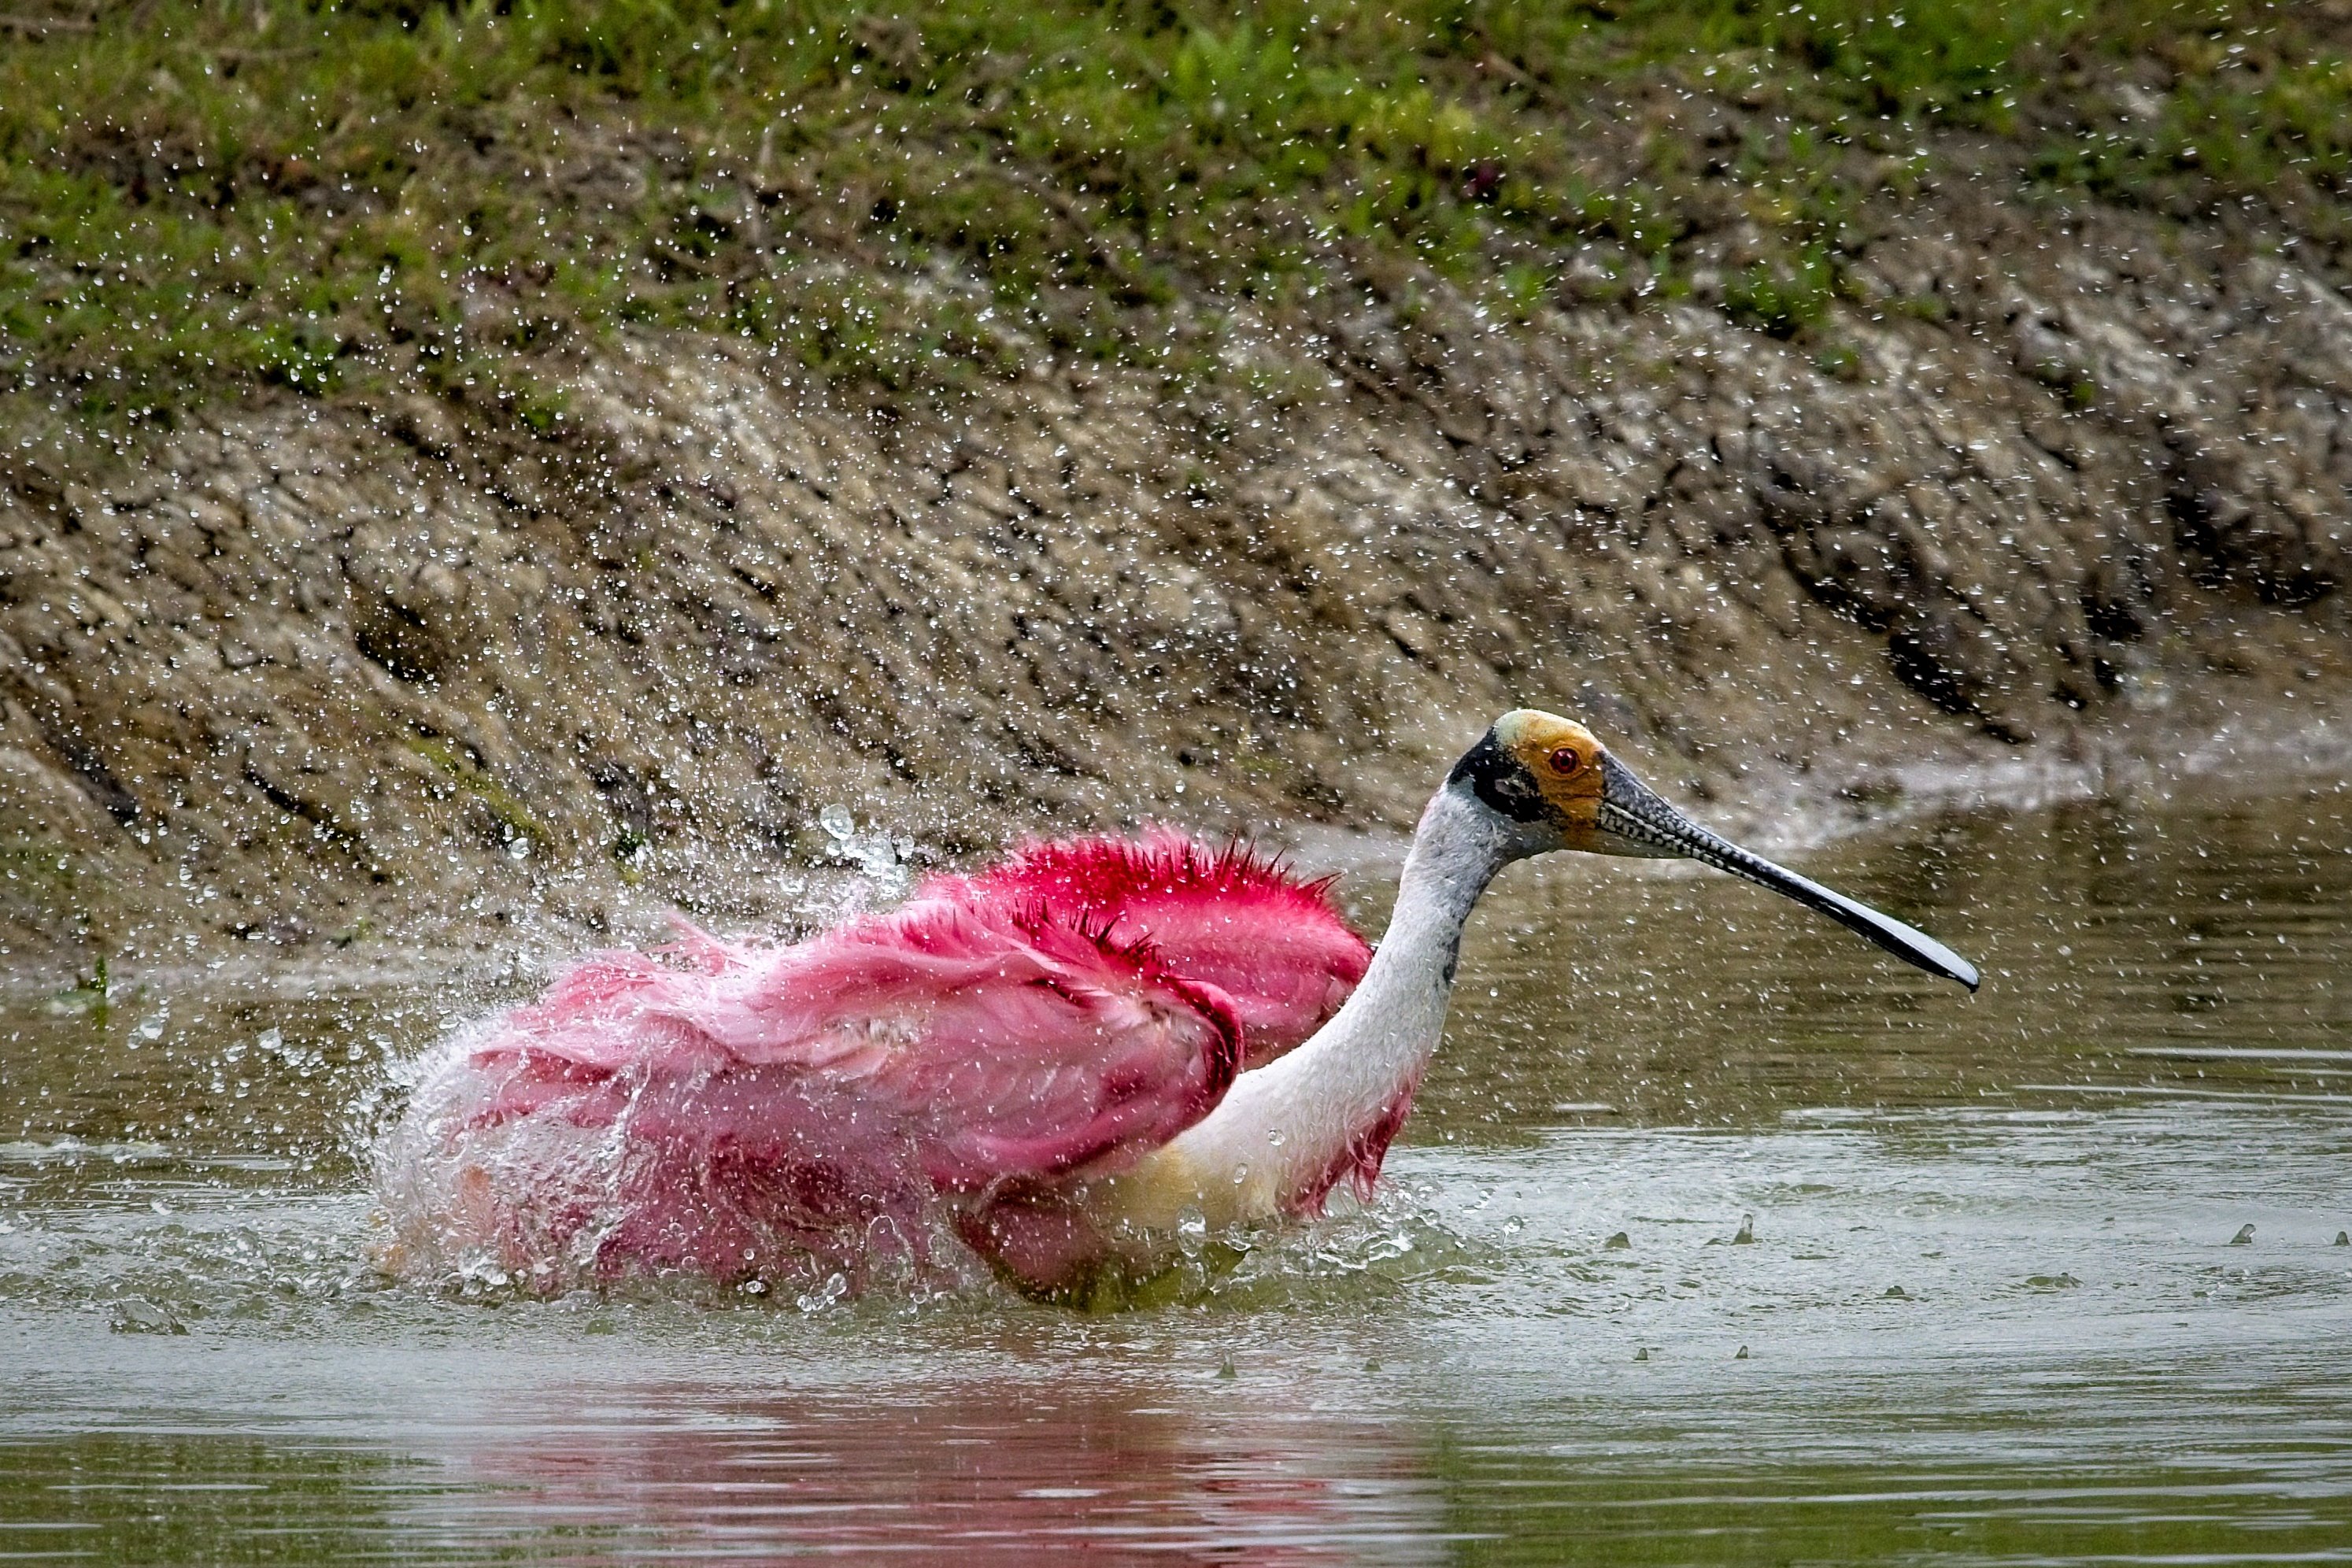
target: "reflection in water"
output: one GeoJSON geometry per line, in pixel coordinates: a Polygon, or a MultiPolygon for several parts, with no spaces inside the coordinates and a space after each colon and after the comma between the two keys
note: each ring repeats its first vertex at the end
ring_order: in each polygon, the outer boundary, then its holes
{"type": "Polygon", "coordinates": [[[1456,1021],[1381,1203],[1297,1231],[1212,1240],[1145,1310],[1092,1320],[979,1290],[927,1301],[793,1302],[693,1288],[530,1301],[477,1279],[435,1293],[387,1286],[363,1266],[367,1202],[350,1154],[394,1058],[488,1000],[378,989],[316,994],[153,982],[114,997],[0,1002],[0,1555],[107,1562],[769,1560],[830,1551],[920,1562],[1069,1554],[1244,1562],[2343,1561],[2352,1543],[2352,1005],[2339,952],[2352,917],[2352,819],[2336,791],[2275,804],[2116,806],[1931,823],[1807,867],[1986,961],[1986,989],[1969,1001],[1725,879],[1562,861],[1513,872],[1472,927],[1456,1021]]]}
{"type": "MultiPolygon", "coordinates": [[[[1005,1561],[1049,1545],[1271,1564],[1442,1562],[1443,1500],[1422,1457],[1378,1425],[1324,1416],[1291,1421],[1247,1398],[1198,1399],[1197,1391],[1097,1386],[1076,1380],[1055,1384],[973,1383],[926,1390],[879,1389],[861,1397],[818,1394],[710,1404],[701,1384],[632,1390],[625,1404],[548,1406],[513,1431],[473,1433],[478,1446],[446,1456],[452,1470],[501,1494],[531,1529],[601,1535],[613,1546],[748,1556],[780,1551],[877,1552],[921,1562],[1005,1561]]],[[[422,1499],[406,1524],[425,1533],[465,1532],[481,1503],[471,1495],[422,1499]]]]}

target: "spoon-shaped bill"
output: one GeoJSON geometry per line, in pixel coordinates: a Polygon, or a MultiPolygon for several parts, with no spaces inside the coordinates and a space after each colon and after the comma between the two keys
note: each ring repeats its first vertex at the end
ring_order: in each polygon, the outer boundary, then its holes
{"type": "Polygon", "coordinates": [[[1603,795],[1598,809],[1597,825],[1612,852],[1635,856],[1690,858],[1777,891],[1835,921],[1918,968],[1956,981],[1973,991],[1980,984],[1978,969],[1939,942],[1917,930],[1733,844],[1690,820],[1665,802],[1612,757],[1602,757],[1603,795]]]}

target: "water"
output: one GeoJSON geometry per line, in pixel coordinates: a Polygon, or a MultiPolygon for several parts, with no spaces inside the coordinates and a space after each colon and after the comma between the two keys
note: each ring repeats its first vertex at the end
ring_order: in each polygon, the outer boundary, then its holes
{"type": "Polygon", "coordinates": [[[2352,1560],[2352,1248],[2333,1242],[2352,1221],[2352,797],[2331,789],[2269,802],[2158,802],[1920,823],[1811,858],[1807,868],[1945,938],[1986,967],[1979,997],[1895,967],[1839,931],[1725,879],[1562,858],[1511,871],[1466,942],[1456,1021],[1381,1204],[1180,1269],[1153,1305],[1092,1319],[979,1289],[922,1301],[677,1290],[529,1300],[479,1283],[431,1291],[385,1284],[364,1267],[369,1205],[350,1152],[396,1056],[489,998],[296,972],[152,981],[101,1007],[15,993],[0,1022],[0,1556],[126,1563],[758,1561],[837,1552],[896,1561],[1023,1562],[1044,1552],[1261,1563],[2311,1562],[2352,1560]]]}

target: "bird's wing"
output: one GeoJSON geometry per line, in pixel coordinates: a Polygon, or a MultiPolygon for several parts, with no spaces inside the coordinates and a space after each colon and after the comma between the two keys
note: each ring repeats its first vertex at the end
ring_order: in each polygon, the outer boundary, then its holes
{"type": "MultiPolygon", "coordinates": [[[[1213,1110],[1250,1054],[1261,1060],[1300,1042],[1335,1010],[1363,973],[1370,952],[1333,912],[1323,889],[1236,848],[1217,850],[1164,831],[1134,845],[1102,839],[1033,847],[979,879],[938,878],[898,911],[858,919],[793,947],[730,942],[687,928],[666,955],[605,952],[573,966],[540,999],[486,1022],[425,1065],[412,1114],[410,1232],[420,1249],[488,1246],[516,1268],[581,1259],[594,1268],[688,1266],[723,1276],[756,1270],[782,1247],[859,1257],[885,1221],[919,1235],[931,1197],[961,1193],[979,1201],[966,1219],[1010,1205],[1048,1229],[1057,1215],[1019,1207],[1068,1181],[1122,1170],[1213,1110]]],[[[1055,1272],[1038,1259],[1094,1246],[1085,1236],[1014,1243],[984,1225],[972,1244],[1041,1279],[1055,1272]]]]}
{"type": "Polygon", "coordinates": [[[1171,1139],[1215,1106],[1239,1068],[1242,1025],[1215,986],[1167,970],[1146,942],[1115,941],[1106,924],[976,899],[931,894],[892,913],[853,921],[797,946],[761,951],[695,933],[685,969],[634,953],[602,954],[573,968],[539,1002],[512,1011],[472,1052],[488,1091],[476,1116],[486,1121],[551,1111],[577,1118],[627,1115],[634,1136],[785,1156],[795,1141],[890,1151],[935,1190],[974,1191],[1008,1179],[1044,1179],[1116,1169],[1171,1139]],[[625,1097],[603,1091],[614,1079],[629,1084],[625,1097]]]}
{"type": "Polygon", "coordinates": [[[1343,1003],[1367,970],[1371,950],[1341,921],[1328,896],[1329,879],[1306,880],[1237,842],[1216,847],[1161,827],[1137,840],[1092,837],[1026,845],[1007,861],[971,879],[940,879],[933,887],[1016,907],[1027,902],[1097,922],[1115,939],[1148,941],[1166,971],[1213,985],[1231,998],[1243,1025],[1248,1068],[1262,1065],[1307,1039],[1343,1003]]]}

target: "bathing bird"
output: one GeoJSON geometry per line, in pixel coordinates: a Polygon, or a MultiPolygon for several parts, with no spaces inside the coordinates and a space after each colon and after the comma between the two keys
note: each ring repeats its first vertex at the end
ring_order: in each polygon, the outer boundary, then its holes
{"type": "Polygon", "coordinates": [[[1718,837],[1669,805],[1577,721],[1527,709],[1503,715],[1454,766],[1418,819],[1387,931],[1375,953],[1341,921],[1322,882],[1303,880],[1241,847],[1210,847],[1174,831],[1032,845],[989,871],[931,879],[898,910],[858,917],[793,946],[721,941],[690,928],[664,953],[608,952],[580,962],[539,998],[448,1037],[421,1061],[407,1110],[377,1154],[390,1268],[409,1273],[486,1265],[543,1288],[674,1270],[750,1285],[812,1266],[857,1272],[887,1257],[931,1266],[940,1247],[967,1247],[1023,1289],[1053,1295],[1164,1256],[1178,1232],[1315,1214],[1343,1182],[1368,1197],[1442,1035],[1465,921],[1494,877],[1512,861],[1556,851],[1693,859],[1788,896],[1919,968],[1975,989],[1977,970],[1931,937],[1718,837]]]}

